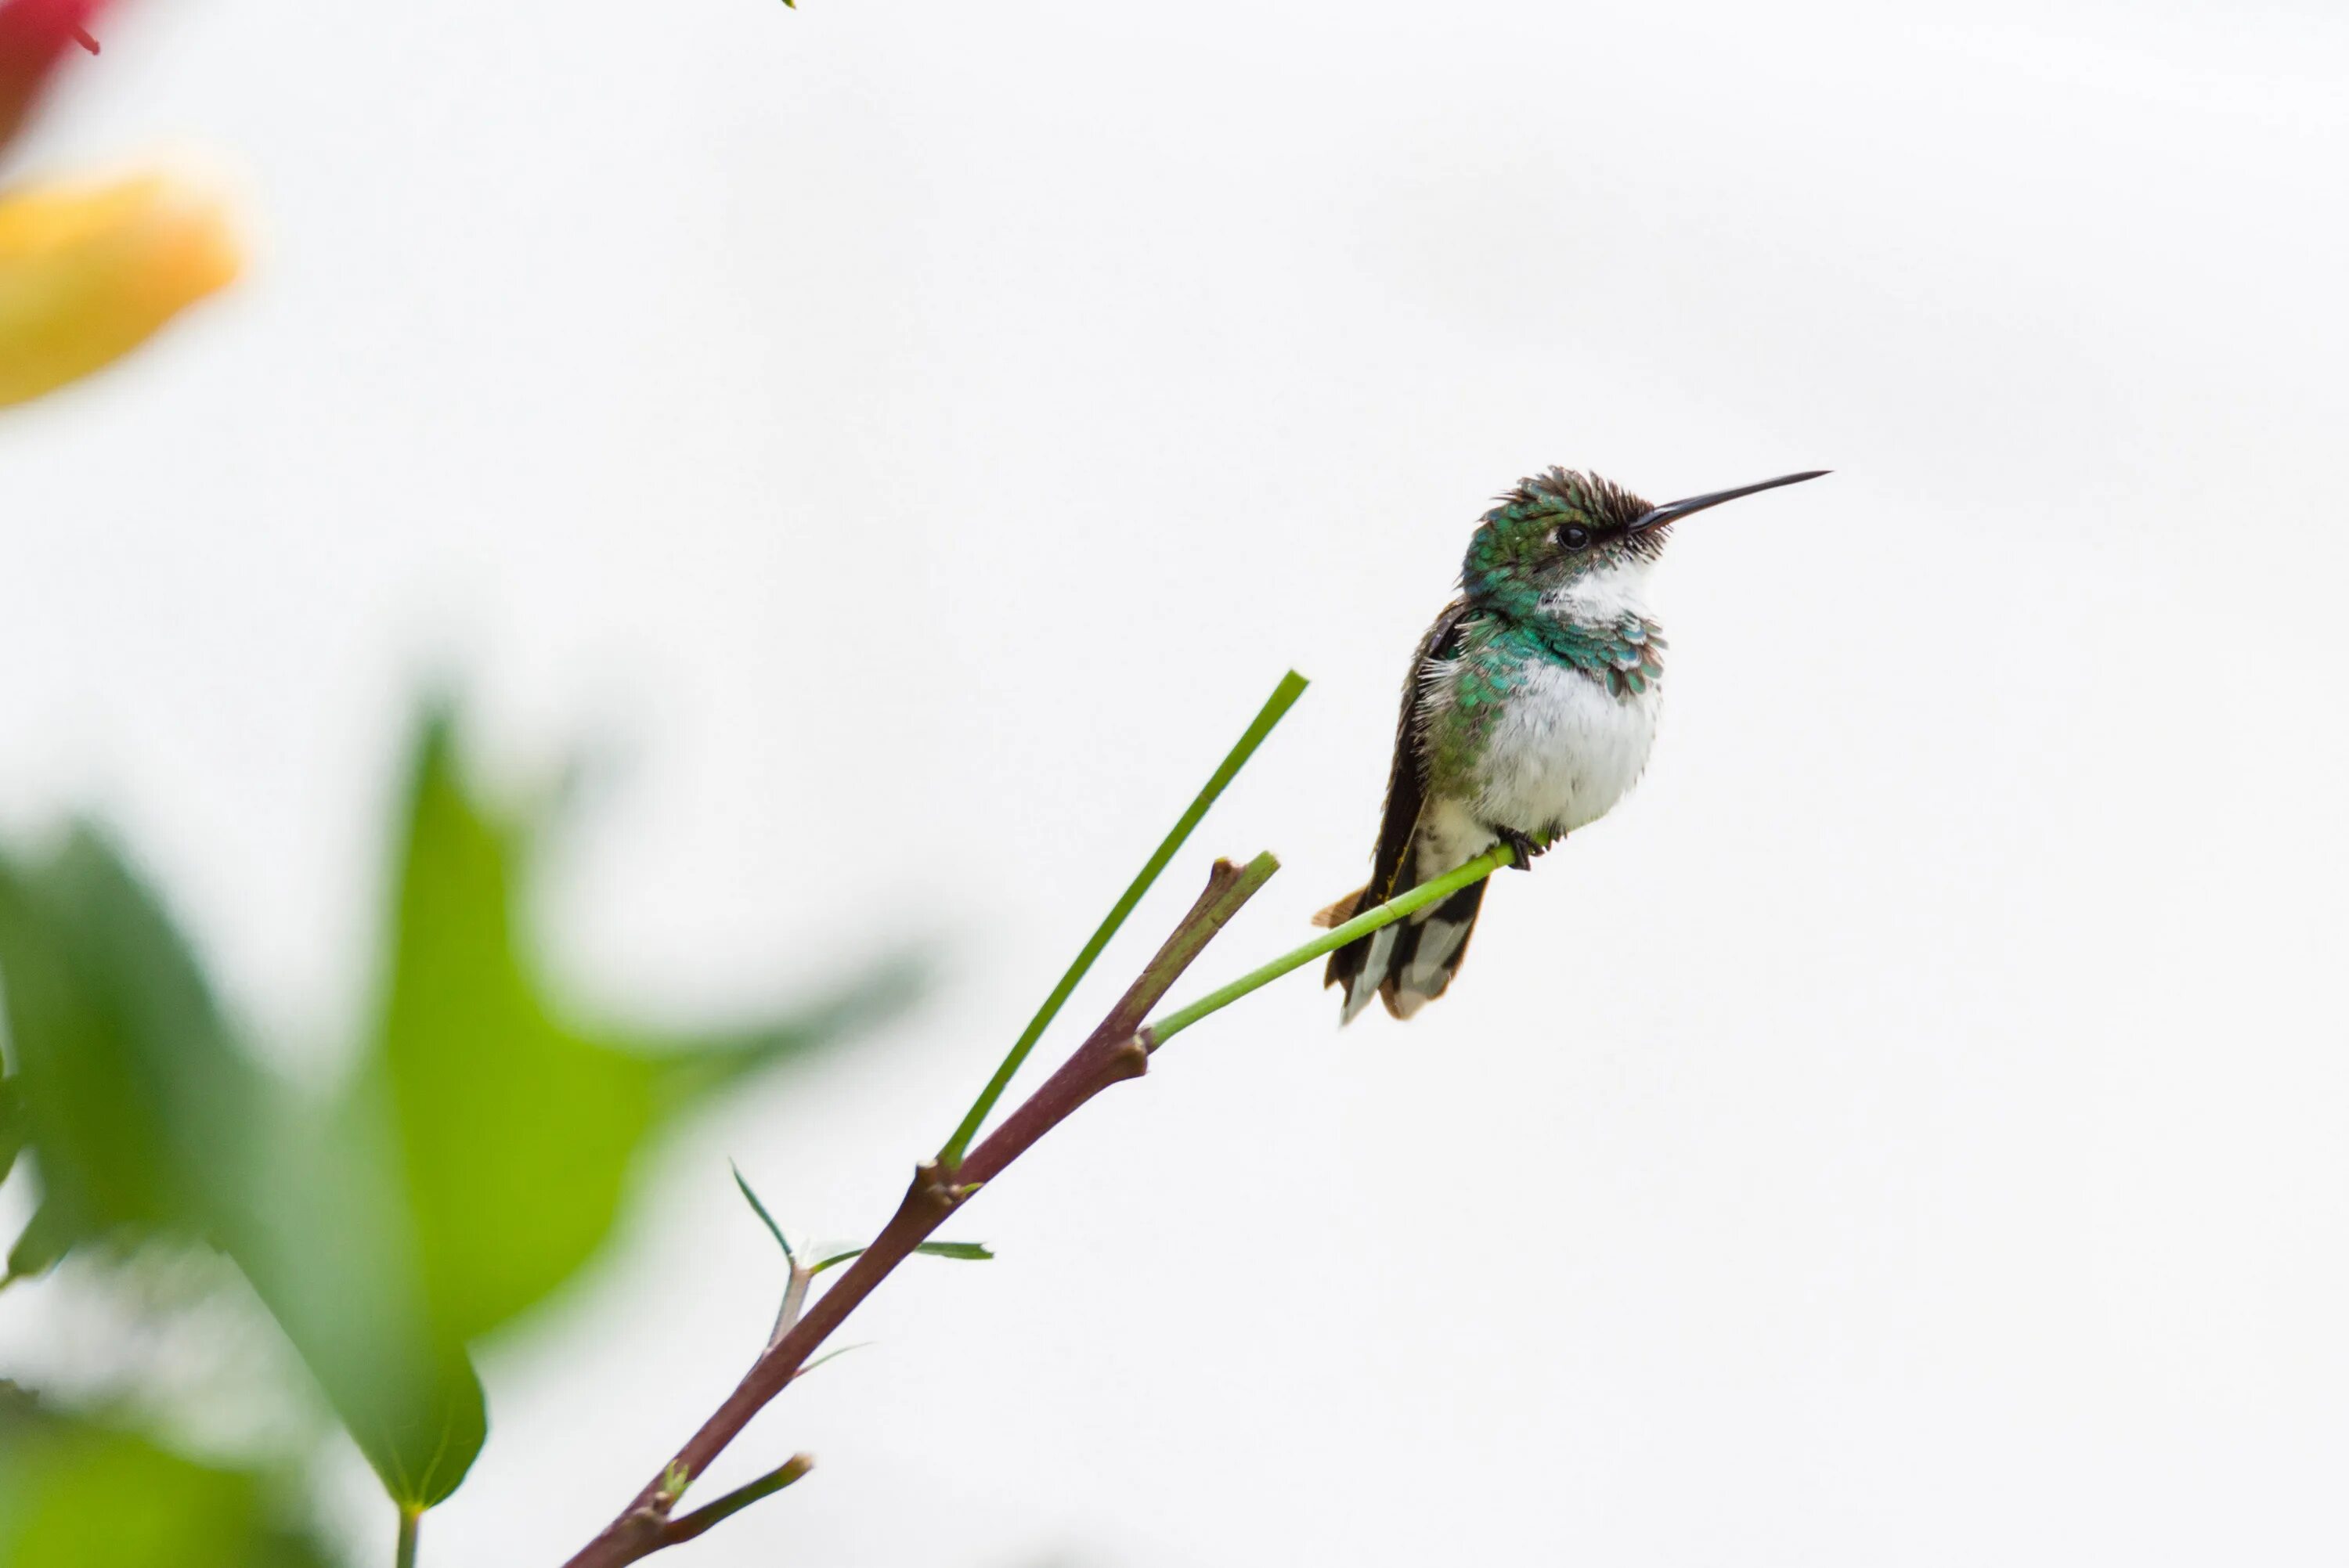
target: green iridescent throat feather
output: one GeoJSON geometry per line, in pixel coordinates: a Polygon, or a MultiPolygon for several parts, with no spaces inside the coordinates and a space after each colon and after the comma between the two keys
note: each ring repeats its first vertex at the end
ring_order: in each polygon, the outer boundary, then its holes
{"type": "Polygon", "coordinates": [[[1545,666],[1571,668],[1603,685],[1618,700],[1631,701],[1660,681],[1667,643],[1653,622],[1628,614],[1608,627],[1543,618],[1524,621],[1490,612],[1474,613],[1463,620],[1454,646],[1437,655],[1452,669],[1431,685],[1450,692],[1450,701],[1429,714],[1425,745],[1432,782],[1470,779],[1510,700],[1545,666]]]}

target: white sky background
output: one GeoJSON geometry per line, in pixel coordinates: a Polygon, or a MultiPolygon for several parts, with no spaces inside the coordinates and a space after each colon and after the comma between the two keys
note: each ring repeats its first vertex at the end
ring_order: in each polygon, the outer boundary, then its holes
{"type": "MultiPolygon", "coordinates": [[[[1195,973],[1205,985],[1285,946],[1367,863],[1402,666],[1490,494],[1546,463],[1591,466],[1656,500],[1822,465],[1835,477],[1687,524],[1660,583],[1673,652],[1663,741],[1635,800],[1495,892],[1455,994],[1404,1028],[1291,980],[1181,1038],[1146,1081],[1092,1107],[968,1213],[1000,1263],[909,1268],[845,1335],[880,1342],[795,1388],[750,1429],[710,1489],[811,1448],[819,1474],[688,1550],[709,1564],[1865,1563],[2323,1562],[2349,1553],[2349,1043],[2343,1026],[2343,531],[2349,25],[2333,5],[1133,5],[668,0],[332,5],[194,0],[129,13],[30,151],[36,170],[192,145],[241,181],[264,240],[250,283],[114,374],[0,423],[0,825],[20,833],[93,801],[128,827],[248,1011],[298,1056],[357,1017],[394,760],[419,684],[450,671],[502,776],[525,779],[583,743],[617,758],[550,891],[555,962],[595,996],[706,1016],[750,1006],[903,929],[947,934],[951,974],[933,1006],[864,1054],[747,1098],[674,1147],[610,1265],[486,1359],[495,1434],[466,1490],[427,1525],[429,1568],[559,1562],[652,1472],[740,1372],[771,1317],[778,1263],[725,1176],[730,1153],[802,1230],[855,1234],[878,1222],[1104,906],[1288,665],[1317,682],[1071,1010],[1085,1023],[1194,894],[1208,853],[1277,849],[1288,869],[1195,973]]],[[[336,1497],[373,1556],[390,1535],[353,1461],[336,1497]]],[[[11,1358],[38,1360],[40,1318],[19,1295],[0,1319],[11,1358]]]]}

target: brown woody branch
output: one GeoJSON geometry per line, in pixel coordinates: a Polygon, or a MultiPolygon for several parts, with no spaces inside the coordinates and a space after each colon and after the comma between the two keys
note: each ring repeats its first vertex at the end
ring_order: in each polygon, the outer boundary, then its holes
{"type": "Polygon", "coordinates": [[[566,1564],[566,1568],[617,1568],[691,1537],[803,1475],[812,1462],[805,1455],[689,1515],[669,1517],[679,1497],[764,1406],[781,1393],[813,1353],[898,1264],[947,1218],[1050,1130],[1104,1088],[1146,1071],[1150,1052],[1138,1034],[1148,1014],[1195,958],[1278,867],[1268,853],[1240,868],[1218,860],[1199,899],[1108,1015],[1054,1073],[953,1170],[924,1161],[895,1214],[833,1285],[785,1326],[722,1404],[630,1504],[566,1564]]]}

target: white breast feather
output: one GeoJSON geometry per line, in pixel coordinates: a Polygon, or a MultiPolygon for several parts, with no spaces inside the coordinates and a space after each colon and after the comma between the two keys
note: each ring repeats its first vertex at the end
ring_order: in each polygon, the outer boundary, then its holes
{"type": "Polygon", "coordinates": [[[1487,744],[1474,812],[1484,820],[1532,833],[1572,831],[1603,816],[1633,787],[1646,766],[1656,731],[1661,693],[1654,685],[1640,695],[1618,698],[1599,681],[1578,670],[1543,663],[1526,667],[1524,686],[1511,697],[1487,744]]]}

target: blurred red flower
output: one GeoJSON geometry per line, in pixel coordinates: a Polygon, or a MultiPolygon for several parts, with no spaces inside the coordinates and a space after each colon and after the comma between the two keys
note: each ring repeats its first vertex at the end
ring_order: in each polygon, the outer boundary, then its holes
{"type": "Polygon", "coordinates": [[[4,146],[17,133],[36,104],[46,83],[62,57],[77,46],[94,53],[98,46],[88,29],[105,0],[0,0],[0,146],[4,146]]]}

